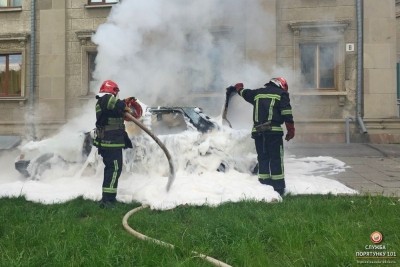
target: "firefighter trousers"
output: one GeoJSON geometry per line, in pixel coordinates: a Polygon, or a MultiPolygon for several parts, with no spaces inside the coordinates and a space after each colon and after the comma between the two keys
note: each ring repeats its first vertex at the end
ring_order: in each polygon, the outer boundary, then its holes
{"type": "Polygon", "coordinates": [[[286,186],[285,187],[284,170],[284,159],[283,138],[282,140],[283,134],[281,133],[265,133],[254,136],[256,150],[259,167],[258,176],[260,183],[269,185],[273,187],[275,191],[276,191],[282,195],[286,186]]]}
{"type": "Polygon", "coordinates": [[[105,165],[104,170],[104,174],[102,188],[102,201],[109,201],[113,202],[116,201],[117,189],[118,185],[118,181],[122,171],[123,158],[122,153],[122,148],[116,148],[112,149],[99,149],[99,154],[102,156],[104,165],[105,165]]]}

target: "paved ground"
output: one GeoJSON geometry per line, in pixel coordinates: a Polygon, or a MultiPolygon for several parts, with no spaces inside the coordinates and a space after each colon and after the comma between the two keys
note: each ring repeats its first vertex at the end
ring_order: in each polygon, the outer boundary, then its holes
{"type": "Polygon", "coordinates": [[[400,197],[400,145],[394,144],[302,144],[290,144],[286,143],[286,149],[288,153],[297,157],[312,156],[328,156],[333,157],[346,163],[351,168],[347,168],[345,172],[334,175],[329,177],[337,180],[351,188],[356,190],[363,194],[380,195],[400,197]]]}

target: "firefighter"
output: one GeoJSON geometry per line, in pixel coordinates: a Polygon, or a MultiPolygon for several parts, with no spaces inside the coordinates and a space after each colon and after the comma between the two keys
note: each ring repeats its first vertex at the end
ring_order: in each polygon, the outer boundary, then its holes
{"type": "Polygon", "coordinates": [[[118,86],[114,81],[106,80],[101,85],[99,92],[96,96],[97,101],[96,106],[96,135],[94,140],[94,144],[98,149],[99,154],[102,156],[104,165],[104,174],[102,188],[102,198],[99,204],[101,208],[112,206],[116,201],[118,182],[122,170],[123,158],[122,149],[131,148],[133,147],[125,128],[124,120],[128,120],[124,115],[126,111],[130,113],[136,118],[140,118],[142,110],[139,104],[137,103],[136,98],[132,97],[122,100],[118,99],[118,94],[119,90],[118,86]]]}
{"type": "Polygon", "coordinates": [[[284,194],[286,185],[285,184],[284,165],[283,158],[284,154],[283,143],[283,130],[281,126],[284,122],[287,130],[285,138],[286,142],[295,137],[295,131],[291,105],[288,90],[288,85],[286,80],[281,77],[277,78],[273,78],[261,88],[252,90],[243,88],[243,83],[238,83],[234,86],[228,87],[228,91],[236,90],[241,97],[246,101],[253,105],[253,126],[251,136],[255,141],[258,163],[258,178],[260,183],[272,186],[280,195],[284,194]]]}

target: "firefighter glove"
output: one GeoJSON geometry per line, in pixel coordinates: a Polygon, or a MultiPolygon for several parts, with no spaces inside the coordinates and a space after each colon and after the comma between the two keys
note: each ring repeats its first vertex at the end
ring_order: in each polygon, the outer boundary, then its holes
{"type": "Polygon", "coordinates": [[[234,86],[237,92],[239,93],[244,87],[243,83],[236,83],[238,84],[234,84],[236,85],[234,86]]]}
{"type": "Polygon", "coordinates": [[[285,122],[286,127],[287,131],[287,133],[285,137],[285,140],[288,141],[292,139],[293,137],[294,139],[295,133],[295,129],[293,121],[292,123],[288,122],[285,122]]]}
{"type": "Polygon", "coordinates": [[[226,92],[227,94],[231,94],[231,93],[236,91],[236,88],[234,86],[230,86],[226,88],[226,92]]]}
{"type": "Polygon", "coordinates": [[[125,98],[124,101],[127,106],[129,106],[131,102],[135,102],[138,100],[134,97],[127,97],[129,98],[125,98]]]}
{"type": "Polygon", "coordinates": [[[135,97],[129,97],[125,99],[124,98],[125,105],[126,103],[125,111],[129,113],[135,117],[137,119],[139,119],[142,115],[143,111],[141,105],[140,105],[135,97]]]}

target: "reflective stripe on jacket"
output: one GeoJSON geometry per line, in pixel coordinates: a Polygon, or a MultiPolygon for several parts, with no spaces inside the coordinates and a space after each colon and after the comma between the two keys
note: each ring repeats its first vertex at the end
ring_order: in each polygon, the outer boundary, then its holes
{"type": "Polygon", "coordinates": [[[98,100],[96,104],[96,133],[97,135],[94,141],[94,145],[100,148],[122,148],[126,147],[126,136],[124,121],[123,117],[125,105],[124,101],[117,98],[111,94],[106,94],[102,96],[95,96],[98,100]]]}
{"type": "Polygon", "coordinates": [[[252,132],[255,132],[255,126],[262,124],[266,122],[270,121],[272,127],[270,131],[272,133],[283,133],[283,130],[281,126],[284,122],[293,122],[292,108],[291,107],[290,100],[288,92],[278,87],[271,83],[268,83],[265,87],[257,89],[245,89],[241,90],[239,94],[248,102],[253,105],[253,127],[252,132]]]}

